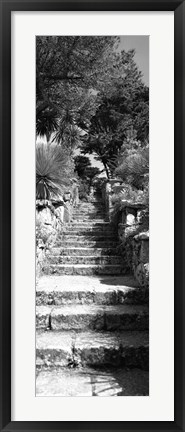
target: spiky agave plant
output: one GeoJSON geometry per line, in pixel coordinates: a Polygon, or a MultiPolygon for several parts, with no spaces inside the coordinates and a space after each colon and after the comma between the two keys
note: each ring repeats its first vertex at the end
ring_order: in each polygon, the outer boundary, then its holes
{"type": "Polygon", "coordinates": [[[70,162],[68,153],[67,149],[63,149],[61,146],[54,144],[48,144],[40,143],[36,145],[36,199],[49,200],[55,197],[60,196],[66,186],[69,186],[70,182],[70,162]]]}

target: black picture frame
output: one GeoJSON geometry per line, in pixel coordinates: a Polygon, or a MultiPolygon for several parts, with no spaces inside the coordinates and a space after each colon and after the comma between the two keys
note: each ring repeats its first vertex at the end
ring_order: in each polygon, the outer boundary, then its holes
{"type": "Polygon", "coordinates": [[[185,275],[184,255],[185,235],[185,176],[183,172],[183,167],[185,172],[185,59],[185,1],[179,0],[111,0],[91,1],[33,0],[18,1],[0,0],[1,57],[0,62],[1,67],[0,84],[0,158],[1,168],[0,195],[1,199],[0,220],[1,233],[0,266],[1,283],[0,288],[0,306],[1,314],[0,339],[0,431],[47,431],[66,430],[101,431],[105,430],[112,431],[120,430],[127,431],[185,431],[185,342],[184,338],[185,318],[185,293],[184,289],[185,275]],[[90,422],[36,422],[31,421],[15,422],[11,421],[11,11],[56,11],[58,10],[91,11],[174,11],[175,21],[175,161],[174,165],[175,169],[175,301],[174,305],[175,313],[175,391],[174,395],[175,403],[175,418],[173,422],[158,421],[146,422],[131,421],[127,422],[90,422]]]}

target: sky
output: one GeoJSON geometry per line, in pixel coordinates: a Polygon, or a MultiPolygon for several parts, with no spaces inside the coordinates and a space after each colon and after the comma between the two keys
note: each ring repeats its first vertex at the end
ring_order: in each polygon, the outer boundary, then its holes
{"type": "Polygon", "coordinates": [[[127,51],[130,49],[134,49],[135,51],[135,61],[143,75],[143,80],[144,82],[148,87],[149,83],[149,37],[147,36],[121,36],[120,39],[121,39],[120,46],[120,50],[123,49],[127,51]]]}

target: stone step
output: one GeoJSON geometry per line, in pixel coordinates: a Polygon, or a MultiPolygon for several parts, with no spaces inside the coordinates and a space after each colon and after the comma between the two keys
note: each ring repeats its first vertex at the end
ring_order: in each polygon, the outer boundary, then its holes
{"type": "Polygon", "coordinates": [[[100,213],[105,214],[105,208],[101,207],[97,208],[96,207],[92,207],[90,208],[83,208],[73,209],[73,214],[83,214],[88,213],[95,214],[100,213]]]}
{"type": "Polygon", "coordinates": [[[104,255],[96,256],[85,256],[87,255],[81,256],[69,256],[71,255],[65,256],[49,254],[48,253],[47,257],[50,263],[53,264],[73,264],[98,265],[109,265],[107,264],[115,265],[119,264],[122,265],[123,261],[122,257],[118,255],[112,255],[102,256],[104,255]]]}
{"type": "Polygon", "coordinates": [[[90,264],[92,265],[86,264],[51,264],[49,263],[45,265],[47,266],[43,266],[43,270],[44,274],[73,275],[113,275],[120,274],[124,273],[124,268],[120,264],[110,265],[112,264],[106,265],[102,265],[90,264]]]}
{"type": "Polygon", "coordinates": [[[97,207],[93,206],[91,207],[82,207],[73,209],[73,213],[75,214],[90,213],[104,213],[105,215],[105,207],[99,206],[97,207]]]}
{"type": "Polygon", "coordinates": [[[101,201],[97,202],[87,202],[81,203],[75,208],[78,209],[89,209],[93,208],[91,209],[105,208],[105,206],[103,202],[101,201]]]}
{"type": "Polygon", "coordinates": [[[89,217],[85,216],[81,216],[79,217],[73,217],[71,218],[71,222],[78,223],[86,223],[91,224],[93,222],[97,222],[95,223],[100,222],[102,223],[109,220],[106,217],[104,218],[89,217]]]}
{"type": "Polygon", "coordinates": [[[149,356],[149,343],[148,332],[144,331],[126,331],[110,333],[111,332],[97,332],[95,333],[91,331],[77,333],[68,331],[69,332],[63,331],[49,331],[45,332],[41,331],[37,331],[36,338],[36,361],[37,367],[46,367],[83,366],[99,366],[106,365],[128,367],[137,367],[143,369],[148,370],[149,356]]]}
{"type": "Polygon", "coordinates": [[[84,201],[82,202],[81,200],[78,205],[79,207],[88,206],[94,206],[92,205],[96,206],[101,205],[101,206],[105,204],[104,203],[102,199],[100,200],[84,201]]]}
{"type": "Polygon", "coordinates": [[[80,206],[82,207],[77,207],[73,209],[73,213],[95,213],[99,212],[101,213],[105,213],[105,207],[103,206],[82,206],[84,207],[80,206]]]}
{"type": "Polygon", "coordinates": [[[111,368],[105,367],[101,369],[87,367],[83,368],[55,368],[42,370],[38,372],[36,383],[36,396],[45,397],[87,397],[98,396],[102,397],[117,396],[149,396],[149,375],[147,371],[136,368],[129,369],[127,368],[111,368]]]}
{"type": "Polygon", "coordinates": [[[123,304],[148,304],[149,290],[144,288],[138,288],[136,282],[132,276],[122,276],[120,277],[116,276],[96,277],[74,276],[43,276],[38,281],[36,289],[36,305],[39,306],[43,305],[88,304],[106,305],[123,304]]]}
{"type": "Polygon", "coordinates": [[[69,225],[68,223],[68,227],[84,228],[88,227],[87,228],[99,227],[100,229],[104,227],[108,227],[112,225],[111,224],[110,222],[107,222],[102,219],[103,220],[98,220],[98,223],[96,220],[90,221],[92,222],[87,221],[85,222],[75,221],[71,221],[69,225]]]}
{"type": "Polygon", "coordinates": [[[83,214],[88,213],[95,214],[100,213],[105,214],[105,208],[103,207],[82,207],[84,208],[79,208],[73,209],[73,214],[83,214]]]}
{"type": "Polygon", "coordinates": [[[57,245],[59,241],[62,242],[68,240],[74,241],[75,242],[79,241],[80,242],[84,242],[89,240],[92,241],[100,241],[102,242],[106,240],[112,241],[117,239],[115,233],[93,233],[87,232],[86,234],[82,233],[84,234],[79,233],[75,235],[76,234],[69,233],[64,233],[60,235],[58,235],[57,241],[57,245]]]}
{"type": "Polygon", "coordinates": [[[66,226],[65,229],[64,233],[72,233],[76,235],[79,233],[88,233],[98,233],[102,235],[102,233],[106,233],[106,234],[110,232],[116,234],[117,232],[117,230],[113,228],[110,224],[106,223],[99,225],[101,224],[91,225],[90,223],[82,224],[78,224],[76,223],[71,226],[66,226]]]}
{"type": "Polygon", "coordinates": [[[104,205],[104,203],[102,199],[98,199],[100,200],[85,201],[80,201],[78,205],[78,207],[88,206],[97,205],[97,206],[100,205],[104,205]]]}
{"type": "Polygon", "coordinates": [[[63,236],[72,237],[70,236],[77,237],[75,236],[86,237],[95,237],[99,238],[106,237],[117,237],[116,231],[110,230],[97,230],[93,228],[94,229],[85,229],[83,228],[82,230],[75,228],[74,229],[72,228],[70,229],[66,227],[64,231],[60,234],[59,233],[59,238],[63,238],[63,236]]]}
{"type": "Polygon", "coordinates": [[[74,256],[94,256],[109,255],[109,256],[118,254],[117,253],[117,249],[115,248],[101,248],[79,247],[74,248],[72,247],[61,247],[59,248],[56,247],[52,248],[52,255],[71,256],[71,257],[74,256]]]}
{"type": "Polygon", "coordinates": [[[77,211],[82,210],[80,211],[86,210],[93,209],[91,210],[96,210],[103,209],[105,212],[105,205],[102,203],[84,203],[81,205],[79,205],[73,208],[75,209],[73,210],[77,211]]]}
{"type": "Polygon", "coordinates": [[[36,306],[36,324],[37,328],[57,330],[85,330],[89,329],[99,331],[103,330],[107,331],[124,330],[148,330],[148,305],[126,305],[121,305],[106,306],[102,305],[79,305],[49,306],[36,306]]]}
{"type": "Polygon", "coordinates": [[[97,222],[105,222],[107,220],[106,216],[103,215],[99,217],[98,215],[98,218],[95,214],[95,216],[79,215],[76,216],[72,215],[72,221],[77,222],[86,222],[90,223],[94,221],[97,222]]]}
{"type": "Polygon", "coordinates": [[[82,248],[82,247],[86,248],[88,247],[95,248],[114,248],[118,245],[117,241],[110,241],[109,239],[103,240],[105,241],[97,240],[93,240],[86,238],[82,240],[81,238],[78,238],[78,240],[70,239],[68,239],[57,241],[56,240],[55,247],[67,247],[65,248],[71,247],[75,248],[76,247],[82,248]]]}
{"type": "Polygon", "coordinates": [[[75,216],[73,212],[72,217],[72,219],[76,220],[78,222],[80,220],[84,220],[88,222],[89,220],[93,222],[94,221],[106,222],[107,220],[107,215],[106,217],[105,213],[101,213],[100,215],[95,215],[97,214],[93,215],[83,214],[84,213],[80,214],[82,215],[78,214],[75,216]]]}
{"type": "Polygon", "coordinates": [[[86,223],[87,224],[92,225],[93,221],[94,223],[98,223],[99,220],[101,224],[102,223],[105,223],[107,221],[106,217],[102,216],[95,217],[84,215],[74,216],[73,214],[71,221],[74,223],[78,224],[82,224],[86,223]]]}

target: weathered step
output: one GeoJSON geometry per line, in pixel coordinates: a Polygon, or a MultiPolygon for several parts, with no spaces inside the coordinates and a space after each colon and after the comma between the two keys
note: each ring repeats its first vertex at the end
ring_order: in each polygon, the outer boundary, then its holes
{"type": "Polygon", "coordinates": [[[117,235],[115,231],[100,231],[92,230],[94,231],[89,230],[85,230],[67,231],[67,230],[57,237],[60,239],[67,238],[71,239],[70,238],[78,239],[79,237],[83,239],[83,238],[96,239],[100,240],[107,238],[117,238],[117,235]]]}
{"type": "Polygon", "coordinates": [[[83,208],[87,206],[91,207],[92,206],[96,206],[96,207],[100,206],[104,206],[104,202],[101,198],[101,200],[85,201],[80,201],[76,207],[74,208],[83,208]]]}
{"type": "Polygon", "coordinates": [[[86,214],[82,213],[84,214],[79,214],[75,215],[75,214],[72,215],[72,219],[77,221],[77,222],[82,219],[84,219],[87,223],[88,221],[90,222],[99,220],[106,221],[106,215],[101,213],[102,214],[86,214]]]}
{"type": "Polygon", "coordinates": [[[47,367],[58,366],[100,366],[104,365],[133,367],[137,367],[148,370],[149,350],[149,343],[148,332],[144,331],[126,331],[110,333],[111,332],[83,332],[77,333],[73,332],[47,331],[48,332],[39,331],[36,335],[36,362],[37,366],[47,367]]]}
{"type": "Polygon", "coordinates": [[[93,212],[91,211],[95,212],[100,211],[105,212],[105,206],[103,205],[82,205],[84,206],[75,207],[73,210],[73,211],[78,213],[79,212],[93,212]]]}
{"type": "Polygon", "coordinates": [[[80,201],[77,207],[75,208],[82,208],[87,206],[91,207],[89,206],[104,206],[104,204],[103,200],[94,200],[92,201],[80,201]]]}
{"type": "Polygon", "coordinates": [[[105,208],[84,208],[82,209],[73,209],[73,214],[77,215],[82,214],[105,214],[105,208]]]}
{"type": "Polygon", "coordinates": [[[36,306],[36,324],[37,328],[42,328],[46,329],[49,328],[53,330],[84,330],[88,329],[101,331],[102,330],[112,331],[119,330],[148,330],[148,307],[145,305],[126,305],[121,305],[107,306],[101,305],[78,305],[50,306],[36,306]]]}
{"type": "Polygon", "coordinates": [[[102,216],[102,218],[106,214],[104,210],[96,210],[90,209],[92,210],[88,209],[90,210],[82,210],[74,211],[73,209],[73,215],[76,216],[94,216],[96,215],[98,219],[98,216],[102,216]]]}
{"type": "Polygon", "coordinates": [[[72,221],[77,222],[89,222],[91,223],[93,221],[99,222],[103,222],[107,220],[106,217],[107,216],[102,215],[97,217],[96,215],[94,216],[80,215],[76,216],[72,215],[72,221]]]}
{"type": "Polygon", "coordinates": [[[101,248],[79,247],[74,248],[70,247],[64,247],[66,248],[61,247],[59,248],[56,247],[52,249],[52,255],[57,255],[66,256],[70,255],[71,256],[92,256],[109,255],[109,256],[118,254],[117,253],[117,249],[115,248],[101,248]]]}
{"type": "Polygon", "coordinates": [[[106,209],[105,206],[96,206],[84,207],[80,206],[80,207],[73,208],[73,212],[76,213],[80,213],[95,212],[93,213],[97,212],[101,212],[105,214],[106,213],[106,209]]]}
{"type": "Polygon", "coordinates": [[[78,224],[76,223],[71,226],[65,227],[65,233],[71,233],[71,232],[76,235],[76,234],[85,232],[86,233],[91,232],[96,233],[100,233],[102,236],[102,232],[103,233],[111,232],[115,234],[117,231],[111,226],[107,223],[106,225],[102,223],[103,224],[92,224],[88,223],[84,224],[78,224]]]}
{"type": "Polygon", "coordinates": [[[103,228],[110,227],[112,224],[103,220],[97,220],[99,221],[94,220],[90,222],[91,221],[82,222],[73,220],[73,221],[69,222],[71,223],[67,225],[70,227],[73,227],[80,228],[80,229],[84,227],[84,228],[88,227],[87,228],[99,227],[100,229],[103,228]]]}
{"type": "Polygon", "coordinates": [[[109,265],[107,264],[115,265],[119,264],[122,265],[124,259],[120,256],[115,256],[111,255],[103,256],[104,255],[96,256],[68,256],[55,255],[49,254],[51,255],[48,255],[49,262],[52,264],[75,264],[96,265],[109,265]]]}
{"type": "Polygon", "coordinates": [[[90,202],[84,203],[86,202],[79,204],[76,208],[77,210],[81,209],[85,210],[83,209],[94,209],[105,208],[105,207],[104,203],[99,201],[100,202],[90,202]]]}
{"type": "Polygon", "coordinates": [[[122,265],[118,264],[113,265],[109,264],[105,265],[87,264],[52,264],[48,263],[47,265],[43,266],[43,268],[44,274],[48,274],[69,275],[107,275],[105,274],[113,275],[120,274],[124,273],[124,269],[122,265]]]}
{"type": "Polygon", "coordinates": [[[76,218],[78,220],[81,218],[87,218],[87,220],[91,220],[91,218],[93,222],[93,220],[97,220],[108,221],[104,218],[106,218],[106,214],[103,212],[83,212],[75,214],[73,212],[74,219],[76,218]]]}
{"type": "Polygon", "coordinates": [[[77,241],[73,239],[71,239],[56,241],[55,246],[56,247],[73,247],[73,248],[77,247],[82,248],[82,247],[87,248],[87,247],[96,248],[114,248],[118,245],[117,241],[110,241],[109,239],[105,241],[95,240],[86,239],[82,241],[80,237],[77,241]]]}
{"type": "Polygon", "coordinates": [[[54,365],[55,367],[60,366],[68,366],[72,359],[73,351],[74,341],[76,337],[73,332],[66,332],[40,331],[36,331],[36,366],[50,366],[54,365]]]}
{"type": "Polygon", "coordinates": [[[38,281],[36,289],[36,305],[54,305],[77,304],[95,304],[100,305],[129,304],[148,304],[148,289],[138,288],[136,282],[132,276],[117,277],[112,276],[100,277],[70,276],[43,276],[38,281]]]}
{"type": "Polygon", "coordinates": [[[100,370],[88,367],[84,368],[56,368],[41,370],[38,374],[36,382],[36,395],[42,397],[46,396],[51,397],[55,396],[62,397],[88,397],[97,396],[101,397],[118,396],[149,396],[149,375],[147,371],[136,368],[130,369],[125,368],[115,369],[104,367],[104,370],[100,369],[100,370]]]}
{"type": "Polygon", "coordinates": [[[90,232],[84,233],[84,231],[82,235],[82,233],[71,234],[73,233],[64,233],[58,236],[57,241],[57,242],[61,240],[61,241],[66,240],[74,240],[74,242],[79,240],[80,241],[90,240],[91,241],[105,241],[106,239],[109,240],[115,240],[117,237],[114,232],[112,233],[97,233],[90,232]]]}
{"type": "Polygon", "coordinates": [[[97,212],[102,213],[100,212],[104,213],[105,213],[105,207],[103,206],[84,206],[82,207],[81,205],[81,207],[73,209],[73,212],[77,214],[82,213],[99,213],[97,212]]]}

